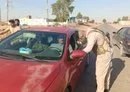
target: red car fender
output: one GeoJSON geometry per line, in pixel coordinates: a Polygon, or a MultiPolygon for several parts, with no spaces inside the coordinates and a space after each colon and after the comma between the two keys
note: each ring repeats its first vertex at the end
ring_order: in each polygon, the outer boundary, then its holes
{"type": "Polygon", "coordinates": [[[67,68],[68,67],[66,67],[62,64],[61,63],[59,69],[60,67],[59,71],[60,70],[56,78],[55,79],[48,88],[45,92],[64,92],[64,91],[68,84],[69,76],[69,72],[67,68]]]}

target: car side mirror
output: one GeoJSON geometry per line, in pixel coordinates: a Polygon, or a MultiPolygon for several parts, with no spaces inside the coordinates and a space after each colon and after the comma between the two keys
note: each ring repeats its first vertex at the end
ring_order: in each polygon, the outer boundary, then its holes
{"type": "Polygon", "coordinates": [[[113,34],[117,34],[117,32],[113,32],[113,34]]]}
{"type": "Polygon", "coordinates": [[[86,53],[84,51],[80,50],[74,50],[71,55],[73,59],[79,58],[83,58],[84,57],[86,53]]]}

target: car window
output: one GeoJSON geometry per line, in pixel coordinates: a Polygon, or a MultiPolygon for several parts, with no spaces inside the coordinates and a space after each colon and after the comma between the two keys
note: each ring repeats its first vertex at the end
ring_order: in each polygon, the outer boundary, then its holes
{"type": "Polygon", "coordinates": [[[124,38],[125,34],[125,32],[127,29],[128,28],[123,28],[119,30],[118,35],[122,38],[124,38]]]}
{"type": "Polygon", "coordinates": [[[77,42],[79,39],[79,31],[77,29],[74,34],[74,37],[77,42]]]}
{"type": "Polygon", "coordinates": [[[70,38],[69,49],[69,55],[68,60],[70,61],[72,59],[71,54],[74,50],[78,49],[78,47],[76,41],[77,37],[76,39],[77,35],[77,34],[74,33],[70,38]]]}
{"type": "Polygon", "coordinates": [[[72,45],[70,43],[69,45],[69,52],[72,53],[73,51],[72,45]]]}
{"type": "Polygon", "coordinates": [[[130,39],[130,27],[126,32],[126,37],[129,41],[130,39]]]}
{"type": "Polygon", "coordinates": [[[35,31],[31,31],[23,30],[25,31],[20,31],[14,34],[0,42],[0,51],[5,51],[7,53],[11,54],[16,53],[20,55],[20,54],[29,56],[34,57],[41,60],[60,60],[63,55],[66,39],[66,34],[53,32],[35,31]]]}
{"type": "Polygon", "coordinates": [[[130,27],[127,31],[127,35],[130,35],[130,27]]]}
{"type": "Polygon", "coordinates": [[[75,35],[72,35],[70,39],[70,43],[69,47],[70,51],[71,52],[76,49],[77,49],[77,45],[75,37],[75,35]]]}

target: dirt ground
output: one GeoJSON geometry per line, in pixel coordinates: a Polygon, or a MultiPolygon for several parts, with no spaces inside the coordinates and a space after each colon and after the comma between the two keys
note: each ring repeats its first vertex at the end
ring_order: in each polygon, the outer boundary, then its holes
{"type": "Polygon", "coordinates": [[[130,56],[124,57],[120,57],[119,53],[119,49],[117,47],[113,48],[115,49],[114,58],[112,62],[113,62],[113,70],[111,80],[111,88],[110,92],[130,92],[130,71],[129,73],[130,67],[130,56]]]}

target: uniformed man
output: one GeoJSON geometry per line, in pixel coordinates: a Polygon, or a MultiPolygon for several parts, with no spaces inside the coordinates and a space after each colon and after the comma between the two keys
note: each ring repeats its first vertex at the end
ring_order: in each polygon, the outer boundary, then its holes
{"type": "Polygon", "coordinates": [[[20,20],[18,19],[13,20],[15,21],[15,25],[17,30],[20,30],[21,29],[20,24],[20,20]]]}
{"type": "Polygon", "coordinates": [[[4,30],[6,31],[10,31],[11,34],[16,32],[21,29],[18,27],[16,27],[15,22],[14,20],[9,20],[9,26],[4,30]]]}
{"type": "Polygon", "coordinates": [[[91,52],[93,49],[93,51],[96,55],[96,76],[97,88],[96,92],[108,92],[109,90],[110,75],[111,71],[110,72],[111,64],[112,54],[112,50],[110,45],[110,41],[102,31],[95,29],[93,29],[89,28],[86,33],[87,42],[87,46],[82,50],[85,51],[87,53],[91,52]]]}

